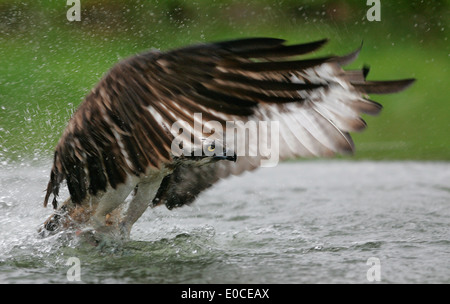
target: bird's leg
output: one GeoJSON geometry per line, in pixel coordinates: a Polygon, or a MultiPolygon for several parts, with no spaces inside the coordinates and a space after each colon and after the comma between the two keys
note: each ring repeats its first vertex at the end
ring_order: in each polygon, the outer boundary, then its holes
{"type": "Polygon", "coordinates": [[[133,198],[130,203],[123,219],[119,225],[122,234],[124,238],[129,238],[131,229],[134,224],[142,215],[148,207],[153,198],[156,194],[159,187],[161,183],[162,179],[158,177],[147,182],[142,182],[138,184],[136,192],[133,198]]]}
{"type": "Polygon", "coordinates": [[[78,237],[88,243],[96,246],[100,248],[107,247],[116,243],[121,240],[121,236],[118,230],[118,220],[116,219],[120,217],[120,206],[124,203],[127,196],[132,191],[133,187],[127,184],[122,184],[115,189],[109,188],[101,197],[89,221],[88,225],[82,229],[77,231],[76,233],[78,237]]]}
{"type": "Polygon", "coordinates": [[[129,179],[125,184],[119,185],[116,189],[108,188],[106,192],[101,196],[93,214],[90,223],[94,229],[98,234],[101,237],[102,234],[106,234],[112,231],[116,228],[115,225],[108,225],[107,218],[110,223],[112,218],[109,218],[125,201],[127,197],[135,187],[135,183],[129,179]]]}

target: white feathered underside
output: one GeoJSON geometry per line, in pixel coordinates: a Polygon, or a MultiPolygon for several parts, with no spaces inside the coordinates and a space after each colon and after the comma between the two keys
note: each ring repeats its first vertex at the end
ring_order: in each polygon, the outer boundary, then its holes
{"type": "MultiPolygon", "coordinates": [[[[367,103],[348,81],[339,75],[343,75],[342,71],[336,63],[325,63],[317,67],[305,70],[301,73],[292,74],[290,78],[293,83],[305,83],[304,78],[310,83],[324,84],[328,86],[310,91],[298,91],[299,95],[306,100],[300,103],[287,103],[282,105],[272,104],[265,104],[260,106],[256,114],[249,119],[275,121],[279,122],[279,158],[283,159],[296,157],[331,156],[337,153],[347,153],[352,151],[354,146],[348,132],[361,130],[365,125],[360,116],[357,103],[367,103]]],[[[274,137],[270,133],[270,128],[267,128],[268,134],[267,139],[274,137]]],[[[263,142],[263,146],[268,144],[263,142]]]]}

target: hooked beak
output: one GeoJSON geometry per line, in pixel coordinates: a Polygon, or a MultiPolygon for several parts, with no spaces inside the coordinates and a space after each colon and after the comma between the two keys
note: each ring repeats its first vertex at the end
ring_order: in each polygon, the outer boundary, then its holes
{"type": "Polygon", "coordinates": [[[214,156],[215,159],[220,160],[227,160],[231,161],[236,162],[237,158],[237,156],[235,152],[234,152],[232,156],[228,155],[222,155],[214,156]]]}

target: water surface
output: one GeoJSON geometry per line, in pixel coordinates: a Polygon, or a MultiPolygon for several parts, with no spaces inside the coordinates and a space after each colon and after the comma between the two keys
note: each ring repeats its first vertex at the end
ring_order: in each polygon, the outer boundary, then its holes
{"type": "Polygon", "coordinates": [[[369,257],[379,260],[381,283],[450,283],[450,162],[354,162],[337,160],[291,162],[225,180],[201,195],[195,204],[171,211],[163,207],[148,210],[133,228],[131,241],[120,246],[93,247],[61,234],[44,239],[38,237],[36,231],[39,226],[52,211],[42,205],[50,164],[3,164],[0,168],[0,283],[67,283],[68,258],[77,257],[80,261],[80,279],[86,283],[368,283],[367,273],[373,264],[367,264],[369,257]]]}

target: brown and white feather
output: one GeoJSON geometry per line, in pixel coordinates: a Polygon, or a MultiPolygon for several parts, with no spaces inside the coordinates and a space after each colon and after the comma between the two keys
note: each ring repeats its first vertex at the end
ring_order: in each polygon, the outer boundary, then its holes
{"type": "MultiPolygon", "coordinates": [[[[367,68],[357,71],[344,71],[341,66],[355,59],[360,50],[343,57],[333,56],[309,59],[298,57],[320,48],[327,40],[295,45],[286,45],[283,39],[256,38],[190,46],[166,52],[152,51],[128,58],[114,66],[88,95],[71,119],[56,147],[53,166],[44,205],[53,193],[53,204],[56,209],[60,184],[66,179],[72,201],[79,204],[89,195],[94,196],[110,187],[114,188],[123,183],[128,175],[143,176],[151,169],[159,169],[172,163],[171,143],[176,135],[171,127],[175,122],[185,121],[187,129],[194,127],[194,113],[202,113],[202,126],[208,129],[207,121],[217,121],[224,124],[228,121],[278,121],[280,125],[280,159],[315,156],[330,156],[336,153],[352,153],[354,145],[349,133],[363,130],[366,125],[360,116],[364,113],[374,115],[381,111],[381,105],[368,99],[367,94],[393,93],[408,87],[414,80],[386,81],[378,82],[366,81],[367,68]]],[[[198,194],[222,178],[258,168],[261,157],[244,157],[235,162],[219,162],[200,167],[181,166],[164,179],[156,196],[153,200],[154,205],[165,204],[170,208],[193,202],[198,194]]],[[[207,133],[193,136],[211,136],[207,133]]]]}

